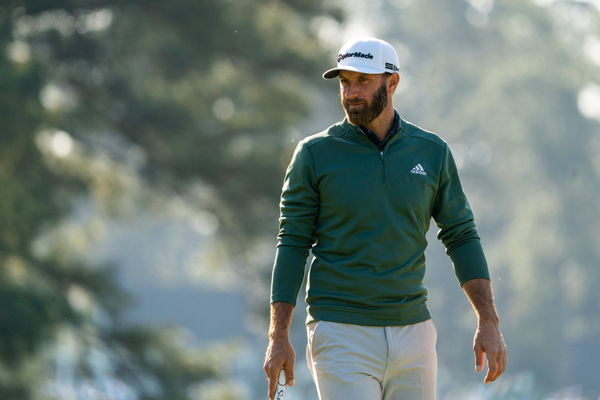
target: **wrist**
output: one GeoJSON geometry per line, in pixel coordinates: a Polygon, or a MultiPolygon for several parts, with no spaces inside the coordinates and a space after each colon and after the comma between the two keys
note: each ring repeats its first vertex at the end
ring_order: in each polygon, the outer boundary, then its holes
{"type": "Polygon", "coordinates": [[[292,315],[294,308],[292,304],[281,302],[276,302],[271,304],[271,313],[270,326],[268,336],[270,341],[274,340],[278,341],[283,339],[288,340],[288,337],[292,319],[292,315]]]}
{"type": "Polygon", "coordinates": [[[492,315],[479,316],[478,321],[478,326],[483,327],[491,326],[498,327],[500,323],[499,317],[495,314],[490,314],[492,315]]]}
{"type": "Polygon", "coordinates": [[[278,328],[280,329],[276,329],[270,330],[268,336],[270,341],[271,340],[288,340],[289,336],[289,329],[285,328],[278,328]]]}

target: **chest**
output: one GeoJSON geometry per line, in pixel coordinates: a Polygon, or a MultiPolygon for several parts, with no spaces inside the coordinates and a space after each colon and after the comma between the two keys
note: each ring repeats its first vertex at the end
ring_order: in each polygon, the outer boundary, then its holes
{"type": "Polygon", "coordinates": [[[384,215],[400,214],[413,217],[424,222],[430,219],[438,183],[439,165],[431,154],[410,146],[398,146],[380,151],[374,145],[373,148],[366,147],[332,155],[319,171],[319,191],[322,210],[326,212],[362,215],[366,213],[370,215],[382,211],[384,215]]]}

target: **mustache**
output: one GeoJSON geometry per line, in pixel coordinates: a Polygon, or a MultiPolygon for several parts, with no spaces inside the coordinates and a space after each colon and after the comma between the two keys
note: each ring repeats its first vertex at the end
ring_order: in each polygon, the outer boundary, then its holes
{"type": "Polygon", "coordinates": [[[365,99],[353,99],[351,100],[345,100],[344,103],[348,105],[357,104],[367,103],[365,99]]]}

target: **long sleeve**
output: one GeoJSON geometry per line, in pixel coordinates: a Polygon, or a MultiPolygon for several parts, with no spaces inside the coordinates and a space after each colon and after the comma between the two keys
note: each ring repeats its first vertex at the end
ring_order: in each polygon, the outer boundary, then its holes
{"type": "Polygon", "coordinates": [[[466,281],[477,278],[490,279],[486,260],[476,228],[472,211],[462,188],[455,163],[449,148],[446,146],[440,177],[439,185],[433,209],[433,217],[440,229],[438,233],[438,239],[442,241],[447,253],[453,262],[455,273],[461,285],[466,281]]]}
{"type": "Polygon", "coordinates": [[[302,283],[306,261],[308,253],[314,242],[314,227],[319,207],[319,196],[317,187],[314,163],[308,145],[304,142],[300,142],[297,146],[285,176],[280,203],[280,225],[277,248],[273,269],[271,292],[271,302],[283,301],[295,305],[297,296],[302,283]]]}

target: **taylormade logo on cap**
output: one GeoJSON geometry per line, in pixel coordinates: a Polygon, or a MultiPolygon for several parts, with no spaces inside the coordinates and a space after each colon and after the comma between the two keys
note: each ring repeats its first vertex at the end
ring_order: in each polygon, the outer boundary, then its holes
{"type": "Polygon", "coordinates": [[[393,47],[388,43],[380,39],[372,38],[365,38],[352,41],[345,44],[341,48],[337,57],[337,66],[326,71],[323,76],[326,80],[338,76],[340,70],[344,70],[374,74],[380,74],[385,72],[396,73],[399,71],[397,54],[393,47]]]}
{"type": "Polygon", "coordinates": [[[373,55],[369,53],[370,54],[365,54],[358,52],[354,52],[356,53],[352,53],[340,54],[338,55],[337,60],[338,63],[346,58],[350,57],[354,57],[365,58],[373,59],[373,55]]]}

